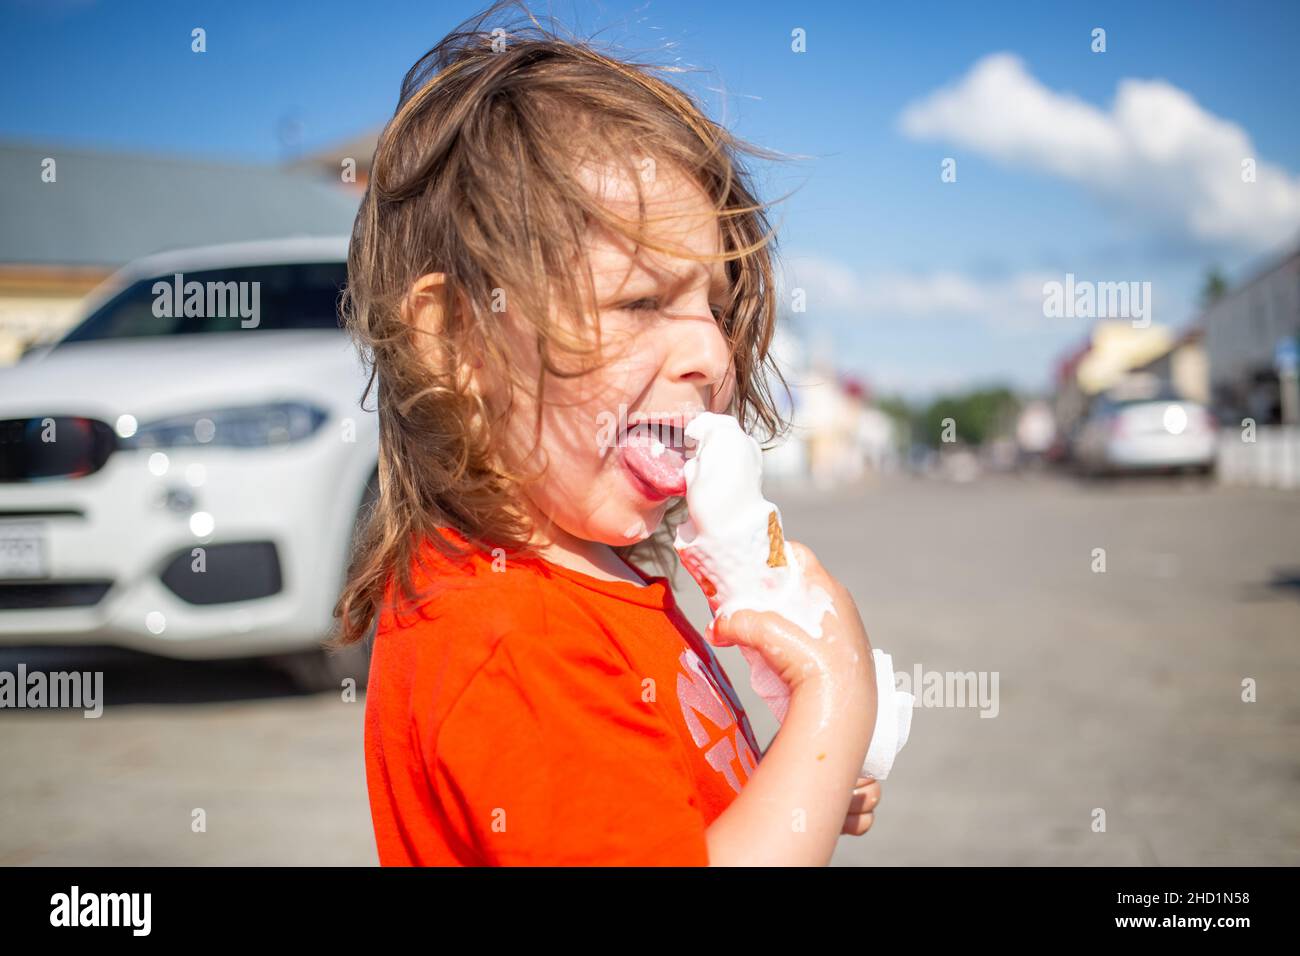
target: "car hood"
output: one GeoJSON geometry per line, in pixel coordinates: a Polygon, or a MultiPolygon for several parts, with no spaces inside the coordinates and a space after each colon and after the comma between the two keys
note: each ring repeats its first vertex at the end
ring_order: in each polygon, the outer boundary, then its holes
{"type": "Polygon", "coordinates": [[[90,416],[112,423],[122,414],[131,414],[141,421],[187,412],[281,400],[313,400],[327,410],[355,415],[367,377],[352,341],[340,330],[290,330],[222,333],[64,343],[35,359],[0,369],[0,418],[54,415],[90,416]]]}

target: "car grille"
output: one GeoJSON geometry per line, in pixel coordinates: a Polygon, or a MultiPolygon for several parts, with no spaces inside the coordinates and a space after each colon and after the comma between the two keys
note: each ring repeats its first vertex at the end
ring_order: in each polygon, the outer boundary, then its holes
{"type": "Polygon", "coordinates": [[[100,601],[112,585],[110,580],[88,580],[82,581],[34,582],[0,582],[0,610],[19,610],[88,607],[93,606],[100,601]]]}
{"type": "Polygon", "coordinates": [[[0,420],[0,483],[22,483],[58,478],[76,478],[91,474],[102,468],[117,447],[117,437],[110,425],[95,419],[66,416],[46,416],[0,420]]]}

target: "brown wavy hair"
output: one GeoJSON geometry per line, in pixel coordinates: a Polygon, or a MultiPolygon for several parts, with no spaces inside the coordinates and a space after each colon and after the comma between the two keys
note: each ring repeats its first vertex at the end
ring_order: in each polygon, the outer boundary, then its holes
{"type": "MultiPolygon", "coordinates": [[[[614,215],[576,176],[577,167],[592,161],[625,169],[640,190],[646,160],[681,171],[712,199],[720,226],[730,291],[721,321],[732,355],[736,386],[731,411],[764,443],[788,430],[772,399],[771,384],[785,382],[768,353],[776,322],[773,258],[776,240],[739,155],[780,160],[780,154],[742,142],[707,118],[691,96],[658,75],[678,69],[627,62],[541,25],[520,3],[499,3],[454,30],[413,65],[402,82],[398,106],[379,139],[349,248],[343,318],[371,372],[362,402],[376,384],[379,422],[379,494],[361,528],[335,614],[340,626],[326,646],[338,649],[367,637],[394,582],[402,599],[414,602],[412,566],[425,539],[451,557],[461,553],[435,529],[452,526],[477,547],[532,555],[530,523],[515,506],[528,479],[504,454],[504,428],[517,387],[538,398],[539,420],[547,377],[580,375],[599,359],[599,325],[588,306],[593,288],[582,250],[589,227],[598,222],[645,247],[698,260],[702,257],[655,245],[644,236],[644,196],[637,223],[614,215]],[[541,372],[524,382],[492,327],[503,319],[492,307],[504,293],[538,345],[541,372]],[[444,273],[443,295],[433,330],[411,320],[410,295],[414,282],[429,273],[444,273]],[[476,374],[494,385],[491,402],[470,384],[476,374]],[[492,25],[507,6],[523,13],[519,22],[492,25]],[[577,321],[552,321],[552,304],[559,314],[577,321]]],[[[676,576],[671,534],[685,516],[685,500],[677,500],[650,539],[614,549],[624,560],[649,561],[670,577],[676,576]]]]}

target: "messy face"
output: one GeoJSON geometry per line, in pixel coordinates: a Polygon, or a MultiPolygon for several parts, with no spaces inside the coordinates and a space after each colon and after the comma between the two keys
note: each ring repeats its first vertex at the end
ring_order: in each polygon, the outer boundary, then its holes
{"type": "MultiPolygon", "coordinates": [[[[734,372],[720,317],[729,298],[725,262],[692,260],[722,252],[721,236],[713,206],[699,187],[674,171],[661,170],[652,181],[639,183],[646,202],[647,241],[674,250],[674,254],[653,251],[601,226],[593,226],[584,247],[595,291],[586,321],[598,325],[602,350],[578,378],[547,377],[539,433],[536,429],[536,396],[523,397],[510,419],[511,447],[532,452],[524,467],[545,466],[542,477],[525,492],[541,534],[555,541],[630,545],[651,535],[675,497],[684,495],[685,424],[700,411],[726,411],[734,391],[734,372]]],[[[619,216],[637,222],[637,183],[604,169],[583,177],[606,205],[619,216]]],[[[534,345],[520,339],[513,349],[526,373],[534,377],[541,364],[534,345]]]]}

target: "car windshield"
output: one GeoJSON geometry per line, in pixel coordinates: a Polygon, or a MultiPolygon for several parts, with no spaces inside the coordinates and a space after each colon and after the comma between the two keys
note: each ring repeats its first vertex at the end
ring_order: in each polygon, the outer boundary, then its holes
{"type": "Polygon", "coordinates": [[[184,335],[245,330],[339,329],[338,299],[346,282],[346,263],[336,261],[235,267],[187,272],[174,274],[149,278],[132,283],[89,316],[64,337],[63,342],[184,335]]]}
{"type": "Polygon", "coordinates": [[[1166,388],[1159,391],[1155,394],[1148,397],[1135,397],[1113,402],[1115,407],[1123,408],[1146,404],[1172,402],[1182,402],[1186,400],[1176,392],[1166,388]]]}
{"type": "Polygon", "coordinates": [[[1114,414],[1120,410],[1149,404],[1173,402],[1189,402],[1166,384],[1148,394],[1135,396],[1116,397],[1109,395],[1098,396],[1093,402],[1091,413],[1095,418],[1114,414]]]}

